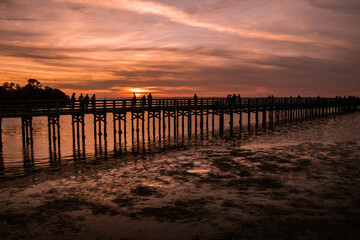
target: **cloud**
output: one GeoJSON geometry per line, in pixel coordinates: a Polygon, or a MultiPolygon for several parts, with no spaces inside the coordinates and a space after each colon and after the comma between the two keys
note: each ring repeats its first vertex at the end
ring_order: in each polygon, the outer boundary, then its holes
{"type": "Polygon", "coordinates": [[[351,13],[355,13],[360,11],[360,1],[358,0],[308,0],[308,2],[312,5],[316,7],[321,8],[337,11],[351,13]]]}
{"type": "Polygon", "coordinates": [[[152,14],[161,16],[175,22],[194,27],[205,28],[214,31],[235,34],[242,37],[247,38],[263,39],[277,41],[301,43],[306,43],[320,45],[338,45],[343,43],[329,39],[328,39],[326,43],[317,39],[307,38],[306,37],[272,33],[255,29],[248,26],[243,26],[237,25],[236,27],[228,25],[222,25],[197,19],[196,17],[178,9],[164,4],[149,1],[129,0],[106,0],[102,1],[84,0],[55,0],[60,2],[82,4],[89,6],[123,10],[135,12],[141,14],[152,14]]]}
{"type": "Polygon", "coordinates": [[[245,1],[232,0],[216,1],[185,0],[176,2],[169,0],[150,1],[130,0],[106,0],[102,1],[78,0],[36,0],[31,2],[24,0],[14,0],[0,6],[1,23],[0,32],[0,81],[17,81],[22,84],[29,78],[36,78],[46,85],[62,88],[71,93],[73,91],[93,92],[107,91],[110,96],[127,96],[128,89],[133,88],[149,89],[164,96],[168,94],[191,95],[196,92],[202,95],[217,96],[234,91],[250,95],[272,93],[285,96],[290,94],[341,95],[359,91],[360,53],[358,34],[359,16],[324,10],[324,8],[357,9],[356,5],[348,5],[339,1],[311,1],[312,5],[300,0],[294,3],[290,0],[268,1],[263,0],[245,1]]]}

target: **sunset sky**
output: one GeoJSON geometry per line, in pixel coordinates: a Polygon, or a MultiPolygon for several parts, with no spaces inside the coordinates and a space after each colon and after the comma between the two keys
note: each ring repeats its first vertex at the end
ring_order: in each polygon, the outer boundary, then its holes
{"type": "Polygon", "coordinates": [[[192,96],[195,92],[200,96],[222,96],[235,92],[247,96],[265,96],[271,94],[278,96],[311,96],[360,95],[360,0],[177,0],[0,0],[0,82],[9,81],[25,85],[28,78],[35,78],[45,85],[59,88],[68,93],[97,93],[99,97],[130,97],[132,91],[145,92],[151,91],[156,96],[192,96]]]}

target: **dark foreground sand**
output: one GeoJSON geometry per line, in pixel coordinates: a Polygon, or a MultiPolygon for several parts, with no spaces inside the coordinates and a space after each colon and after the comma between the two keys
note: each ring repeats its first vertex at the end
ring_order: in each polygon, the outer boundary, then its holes
{"type": "MultiPolygon", "coordinates": [[[[283,143],[269,145],[246,143],[239,141],[225,140],[179,150],[170,150],[166,153],[143,156],[129,156],[124,159],[98,164],[80,164],[64,167],[59,171],[43,171],[30,176],[0,182],[0,229],[1,239],[204,239],[360,239],[360,146],[358,141],[325,142],[321,141],[291,141],[287,144],[283,143]]],[[[277,142],[274,132],[273,143],[277,142]]]]}

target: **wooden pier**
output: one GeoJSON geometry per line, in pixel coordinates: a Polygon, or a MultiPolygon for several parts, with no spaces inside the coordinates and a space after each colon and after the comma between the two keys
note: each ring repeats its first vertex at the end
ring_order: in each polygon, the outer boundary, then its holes
{"type": "Polygon", "coordinates": [[[134,101],[130,99],[108,100],[98,100],[87,104],[77,101],[22,101],[0,102],[0,149],[2,145],[2,127],[1,123],[3,118],[21,118],[22,136],[22,142],[25,152],[31,154],[33,146],[33,126],[32,121],[34,117],[47,116],[48,120],[48,135],[50,154],[50,158],[55,160],[60,154],[60,116],[65,115],[72,115],[72,134],[74,157],[80,157],[85,155],[85,117],[93,115],[93,135],[95,146],[95,152],[107,156],[107,147],[103,150],[101,145],[107,146],[108,135],[107,131],[108,121],[108,114],[112,114],[113,128],[112,134],[114,145],[114,153],[125,151],[131,135],[131,149],[136,152],[140,149],[140,145],[145,146],[146,139],[148,143],[158,141],[159,145],[172,138],[182,138],[186,135],[188,139],[209,134],[210,129],[212,137],[217,133],[222,137],[225,133],[224,129],[228,126],[230,137],[234,134],[235,126],[242,132],[244,123],[243,114],[247,115],[247,128],[259,128],[261,117],[261,126],[264,128],[283,123],[335,114],[357,111],[360,104],[358,97],[338,98],[307,98],[276,98],[270,97],[268,98],[238,98],[234,99],[218,98],[200,98],[196,100],[192,98],[180,99],[154,99],[150,102],[140,100],[134,101]],[[131,133],[127,132],[126,122],[131,120],[131,133]],[[255,117],[255,123],[251,125],[251,116],[255,117]],[[225,122],[225,114],[230,119],[228,123],[225,122]],[[215,117],[217,121],[218,126],[215,126],[215,117]],[[209,126],[209,119],[211,119],[211,126],[209,126]]]}

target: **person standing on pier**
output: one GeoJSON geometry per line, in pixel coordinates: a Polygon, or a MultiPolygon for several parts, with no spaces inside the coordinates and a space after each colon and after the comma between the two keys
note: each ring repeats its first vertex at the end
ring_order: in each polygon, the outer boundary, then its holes
{"type": "Polygon", "coordinates": [[[84,108],[84,98],[82,92],[81,95],[79,97],[80,108],[83,112],[84,108]]]}
{"type": "Polygon", "coordinates": [[[88,108],[89,101],[89,97],[87,93],[84,99],[85,107],[86,111],[88,108]]]}
{"type": "Polygon", "coordinates": [[[147,96],[143,95],[142,100],[142,107],[145,107],[146,103],[146,97],[147,96]]]}
{"type": "Polygon", "coordinates": [[[236,103],[236,94],[234,93],[231,99],[232,105],[231,103],[232,107],[235,107],[236,103]]]}
{"type": "Polygon", "coordinates": [[[151,91],[148,96],[148,105],[151,109],[152,103],[152,98],[151,91]]]}
{"type": "Polygon", "coordinates": [[[137,106],[136,105],[136,99],[137,101],[136,96],[136,95],[137,94],[133,93],[132,106],[133,107],[137,106]]]}
{"type": "Polygon", "coordinates": [[[196,94],[194,94],[194,100],[196,106],[197,104],[198,98],[196,94]]]}
{"type": "Polygon", "coordinates": [[[76,99],[75,97],[75,93],[73,93],[71,99],[71,103],[72,107],[70,108],[74,109],[74,107],[76,99]]]}
{"type": "Polygon", "coordinates": [[[91,98],[92,108],[94,111],[95,109],[95,104],[96,98],[94,93],[91,98]]]}

